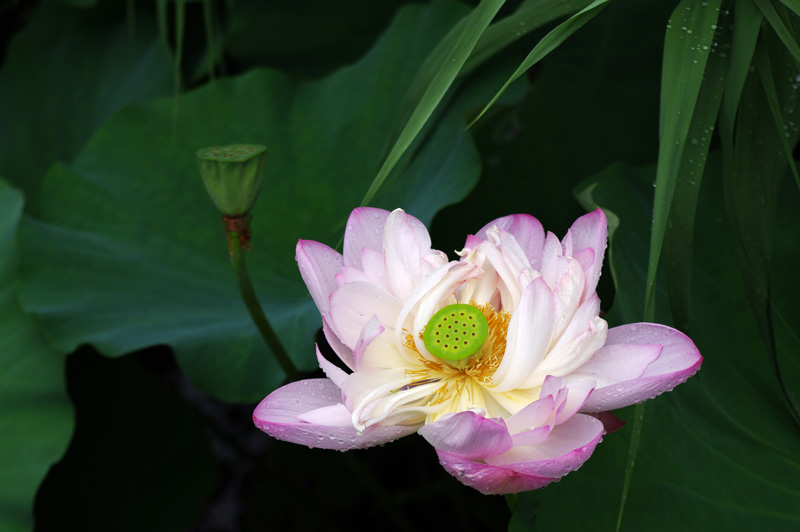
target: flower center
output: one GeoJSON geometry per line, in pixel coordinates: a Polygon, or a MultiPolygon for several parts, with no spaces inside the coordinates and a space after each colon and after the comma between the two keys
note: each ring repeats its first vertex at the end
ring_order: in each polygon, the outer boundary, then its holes
{"type": "Polygon", "coordinates": [[[464,304],[455,304],[446,306],[438,311],[427,324],[423,337],[424,345],[430,353],[441,359],[455,361],[471,356],[479,350],[487,339],[489,334],[489,325],[487,319],[481,311],[472,305],[464,304]]]}
{"type": "MultiPolygon", "coordinates": [[[[502,361],[506,346],[507,329],[512,315],[505,311],[496,311],[491,304],[473,305],[451,305],[451,307],[469,306],[481,314],[488,324],[486,336],[472,355],[459,360],[452,360],[441,358],[434,360],[423,357],[418,351],[413,336],[409,334],[405,337],[404,346],[419,356],[420,367],[406,370],[406,374],[414,376],[414,380],[402,389],[407,390],[424,385],[438,384],[433,393],[424,400],[424,405],[436,408],[426,416],[426,423],[434,422],[449,412],[456,412],[472,407],[481,408],[488,411],[487,396],[492,394],[491,390],[485,387],[492,385],[492,377],[502,361]]],[[[423,341],[432,324],[434,329],[439,321],[432,318],[420,336],[423,341]]],[[[435,352],[428,348],[431,353],[439,357],[435,352]]],[[[441,310],[450,311],[449,306],[441,310]]]]}

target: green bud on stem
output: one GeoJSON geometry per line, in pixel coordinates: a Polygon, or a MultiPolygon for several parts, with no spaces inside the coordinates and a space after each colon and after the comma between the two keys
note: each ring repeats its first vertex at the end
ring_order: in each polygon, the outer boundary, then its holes
{"type": "Polygon", "coordinates": [[[245,216],[253,206],[264,180],[267,147],[245,143],[226,146],[203,148],[196,152],[199,168],[203,181],[211,199],[222,214],[229,217],[245,216]]]}

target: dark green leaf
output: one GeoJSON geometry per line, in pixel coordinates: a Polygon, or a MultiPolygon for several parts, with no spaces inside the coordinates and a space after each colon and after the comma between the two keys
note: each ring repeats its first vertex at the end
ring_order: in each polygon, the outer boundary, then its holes
{"type": "Polygon", "coordinates": [[[361,205],[369,205],[378,191],[408,148],[410,147],[447,92],[481,36],[503,4],[505,0],[482,0],[466,21],[457,39],[444,57],[441,63],[436,66],[436,72],[417,103],[413,112],[403,128],[362,200],[361,205]]]}
{"type": "Polygon", "coordinates": [[[171,86],[169,59],[156,39],[153,21],[142,12],[137,19],[135,39],[128,35],[124,9],[99,9],[75,10],[46,2],[38,8],[28,26],[11,42],[0,79],[0,172],[30,196],[36,191],[48,168],[55,161],[70,163],[94,131],[114,113],[125,105],[168,94],[171,86]]]}
{"type": "Polygon", "coordinates": [[[473,121],[473,124],[480,119],[512,83],[528,70],[560,45],[570,36],[596,15],[605,7],[609,0],[596,0],[588,6],[565,21],[547,34],[534,48],[515,71],[473,121]]]}
{"type": "MultiPolygon", "coordinates": [[[[800,444],[793,421],[783,404],[780,388],[767,361],[755,321],[749,309],[735,253],[735,238],[726,222],[720,194],[721,183],[719,158],[710,158],[698,203],[691,323],[692,337],[705,359],[699,373],[671,392],[648,402],[637,458],[621,530],[628,531],[655,530],[795,530],[800,523],[800,444]]],[[[544,530],[613,530],[616,522],[616,508],[623,481],[630,425],[606,437],[586,465],[554,486],[522,495],[516,522],[535,517],[535,526],[544,530]],[[576,499],[580,501],[581,512],[574,511],[576,499]]],[[[641,305],[638,286],[644,283],[650,205],[638,200],[648,197],[655,169],[628,170],[617,167],[587,184],[593,201],[617,214],[620,224],[611,243],[610,256],[614,268],[630,277],[620,278],[615,304],[641,305]]],[[[795,208],[783,211],[783,224],[778,230],[783,242],[797,242],[791,231],[798,227],[800,212],[795,208]]],[[[799,250],[792,244],[776,251],[776,260],[789,273],[799,250]]],[[[657,315],[667,312],[665,297],[658,297],[657,315]]],[[[622,410],[619,415],[630,422],[633,409],[622,410]]],[[[796,367],[799,352],[796,343],[791,355],[796,367]]],[[[796,335],[798,322],[790,323],[796,335]]],[[[796,285],[787,277],[785,286],[796,285]]],[[[790,204],[797,201],[796,191],[790,204]]]]}
{"type": "Polygon", "coordinates": [[[16,233],[23,202],[21,194],[0,180],[0,317],[0,434],[0,530],[11,532],[31,530],[33,526],[33,501],[37,488],[52,464],[59,459],[66,449],[73,427],[72,409],[66,392],[63,373],[64,358],[47,345],[39,330],[36,320],[22,311],[17,300],[17,270],[16,233]]]}
{"type": "MultiPolygon", "coordinates": [[[[182,95],[177,131],[171,135],[172,101],[162,100],[122,110],[103,127],[71,167],[55,166],[46,178],[35,216],[25,224],[26,256],[23,295],[25,304],[40,315],[53,342],[67,352],[88,341],[105,354],[118,355],[153,344],[173,345],[180,365],[202,390],[230,401],[253,401],[281,384],[283,377],[254,328],[235,287],[220,219],[201,183],[193,153],[200,147],[244,141],[268,145],[266,182],[253,211],[253,250],[247,258],[251,276],[265,311],[296,364],[306,371],[316,367],[312,340],[321,320],[297,272],[293,253],[299,237],[336,245],[351,209],[356,207],[378,167],[398,112],[392,103],[398,101],[419,64],[436,42],[444,24],[455,24],[464,12],[458,4],[439,2],[428,8],[415,6],[404,9],[374,50],[358,64],[319,81],[298,83],[274,71],[257,70],[238,78],[220,80],[208,87],[182,95]]],[[[508,74],[497,71],[460,90],[403,173],[386,185],[377,199],[380,207],[403,207],[426,222],[444,205],[462,199],[477,180],[480,164],[464,125],[464,112],[486,98],[493,83],[508,74]]]]}

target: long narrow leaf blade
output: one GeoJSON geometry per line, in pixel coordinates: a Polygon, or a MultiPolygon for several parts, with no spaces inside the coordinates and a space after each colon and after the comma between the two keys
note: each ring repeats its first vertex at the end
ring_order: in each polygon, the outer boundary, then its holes
{"type": "Polygon", "coordinates": [[[521,76],[526,71],[558,47],[569,37],[600,12],[607,5],[610,0],[595,0],[594,2],[562,23],[546,35],[534,48],[512,75],[473,121],[470,126],[479,120],[506,90],[508,86],[521,76]]]}
{"type": "Polygon", "coordinates": [[[713,44],[721,0],[683,0],[674,11],[666,32],[664,58],[662,71],[661,130],[648,270],[646,291],[644,321],[652,321],[654,315],[655,279],[670,207],[690,126],[695,109],[710,50],[713,44]]]}
{"type": "Polygon", "coordinates": [[[483,0],[475,9],[469,18],[459,38],[441,65],[398,138],[360,204],[368,205],[378,190],[402,156],[417,136],[448,90],[480,38],[504,2],[504,0],[483,0]]]}
{"type": "MultiPolygon", "coordinates": [[[[655,313],[655,280],[670,208],[689,130],[697,102],[710,50],[713,44],[721,0],[683,0],[675,9],[667,26],[662,72],[662,89],[660,119],[660,141],[646,289],[645,294],[644,321],[652,321],[655,313]]],[[[644,417],[644,404],[638,404],[635,409],[629,453],[617,522],[617,531],[621,526],[644,417]]]]}
{"type": "Polygon", "coordinates": [[[797,63],[800,64],[800,48],[789,30],[786,26],[773,5],[767,0],[753,0],[759,9],[772,28],[792,55],[797,63]]]}
{"type": "Polygon", "coordinates": [[[667,288],[673,318],[680,329],[687,331],[690,323],[692,283],[694,228],[698,196],[715,125],[720,110],[730,59],[726,51],[730,48],[731,32],[727,29],[729,22],[724,16],[720,21],[708,60],[682,158],[664,240],[664,262],[667,266],[666,271],[667,288]]]}
{"type": "Polygon", "coordinates": [[[756,57],[756,61],[767,102],[775,124],[783,148],[783,152],[786,157],[788,165],[792,173],[798,188],[800,188],[800,178],[796,165],[792,156],[792,150],[787,139],[790,134],[788,131],[789,127],[784,122],[779,98],[775,84],[773,71],[765,46],[756,57]]]}

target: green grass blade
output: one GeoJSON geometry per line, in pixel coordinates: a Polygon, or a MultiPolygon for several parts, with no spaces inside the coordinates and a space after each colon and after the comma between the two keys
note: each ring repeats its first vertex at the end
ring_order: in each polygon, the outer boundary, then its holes
{"type": "Polygon", "coordinates": [[[505,0],[483,0],[474,10],[467,20],[459,37],[441,64],[388,155],[364,197],[360,205],[368,205],[378,190],[402,156],[415,139],[450,87],[481,36],[503,4],[505,0]]]}
{"type": "MultiPolygon", "coordinates": [[[[660,141],[646,287],[645,294],[644,321],[652,321],[655,313],[655,280],[669,213],[688,135],[697,103],[710,50],[713,44],[721,0],[683,0],[675,9],[667,26],[662,71],[662,89],[660,115],[660,141]]],[[[644,405],[639,403],[636,407],[628,458],[618,516],[617,531],[621,526],[638,448],[638,436],[641,432],[644,416],[644,405]]]]}
{"type": "Polygon", "coordinates": [[[731,44],[731,31],[727,31],[730,21],[724,15],[719,22],[714,42],[707,63],[681,161],[670,211],[663,249],[666,272],[667,290],[674,323],[681,329],[687,331],[689,327],[691,308],[694,229],[698,196],[714,129],[720,109],[730,61],[727,51],[731,44]]]}
{"type": "Polygon", "coordinates": [[[775,8],[769,0],[753,0],[765,18],[796,61],[800,65],[800,48],[792,35],[791,31],[787,27],[775,8]]]}
{"type": "Polygon", "coordinates": [[[766,47],[762,47],[759,53],[756,54],[756,64],[768,105],[774,121],[783,148],[782,150],[786,157],[788,165],[792,173],[799,190],[800,188],[800,177],[794,160],[792,156],[792,148],[789,144],[787,137],[789,137],[788,127],[784,122],[779,98],[775,84],[774,76],[769,56],[766,51],[766,47]]]}
{"type": "Polygon", "coordinates": [[[737,0],[735,7],[735,15],[732,42],[732,52],[720,117],[720,133],[725,160],[731,158],[733,146],[733,129],[742,92],[752,61],[763,18],[761,13],[750,0],[737,0]]]}
{"type": "Polygon", "coordinates": [[[511,83],[520,77],[526,71],[558,47],[569,37],[595,16],[607,5],[610,0],[595,0],[594,2],[562,23],[546,35],[534,48],[517,69],[479,114],[471,123],[470,127],[479,120],[505,91],[511,83]]]}
{"type": "Polygon", "coordinates": [[[644,321],[652,321],[654,314],[656,273],[667,223],[667,217],[673,197],[682,158],[708,58],[713,42],[721,0],[683,0],[673,12],[671,20],[667,27],[662,73],[662,84],[659,157],[657,167],[656,184],[645,302],[644,321]]]}
{"type": "Polygon", "coordinates": [[[780,0],[782,4],[783,4],[794,12],[795,14],[800,15],[800,0],[780,0]]]}
{"type": "Polygon", "coordinates": [[[796,423],[800,425],[800,407],[783,378],[778,356],[773,318],[772,255],[778,192],[789,162],[786,156],[786,146],[794,146],[798,139],[797,127],[785,129],[778,124],[797,111],[797,102],[794,96],[797,71],[790,52],[786,48],[780,36],[767,29],[758,42],[754,56],[757,67],[746,80],[733,133],[728,132],[723,140],[730,160],[725,169],[723,186],[726,208],[737,239],[737,253],[748,300],[787,408],[796,423]],[[773,115],[773,121],[764,120],[764,115],[773,115]]]}
{"type": "Polygon", "coordinates": [[[461,75],[471,72],[494,54],[540,27],[563,16],[573,13],[584,8],[590,4],[592,0],[580,0],[576,2],[565,3],[560,0],[528,0],[522,3],[515,13],[491,25],[482,36],[462,70],[461,75]]]}
{"type": "MultiPolygon", "coordinates": [[[[580,0],[576,2],[565,3],[560,0],[528,0],[522,3],[515,13],[489,26],[481,36],[456,79],[466,76],[480,66],[497,52],[536,29],[560,17],[571,13],[589,4],[591,0],[580,0]]],[[[466,18],[454,26],[429,55],[424,62],[413,82],[404,101],[403,108],[405,112],[401,114],[404,122],[431,82],[439,66],[443,63],[463,31],[469,17],[466,18]]]]}

